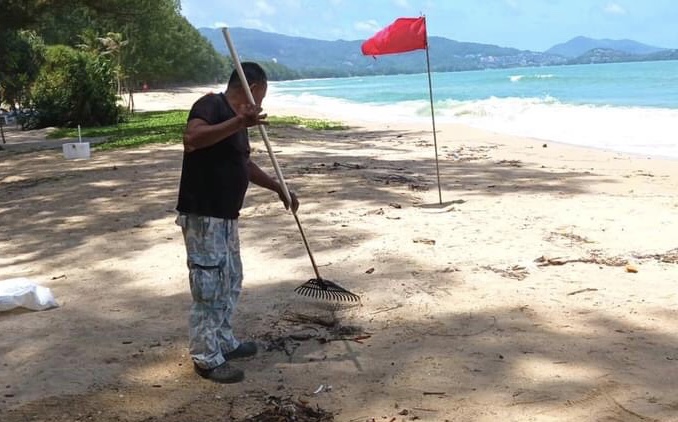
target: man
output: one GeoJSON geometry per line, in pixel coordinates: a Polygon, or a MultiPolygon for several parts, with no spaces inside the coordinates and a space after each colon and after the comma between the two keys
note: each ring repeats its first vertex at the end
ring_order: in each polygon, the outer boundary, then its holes
{"type": "MultiPolygon", "coordinates": [[[[267,76],[258,64],[245,62],[242,66],[256,103],[250,104],[237,72],[232,73],[225,93],[209,94],[199,99],[191,109],[183,138],[184,153],[177,209],[177,224],[181,226],[186,246],[190,285],[193,301],[189,318],[189,348],[196,373],[205,378],[222,383],[234,383],[244,380],[244,371],[230,366],[230,360],[252,356],[257,353],[256,342],[239,342],[234,336],[230,321],[241,291],[242,267],[239,250],[238,217],[249,182],[276,192],[286,207],[290,206],[285,198],[281,185],[250,160],[250,148],[247,128],[266,123],[261,104],[267,90],[267,76]]],[[[292,193],[292,209],[296,212],[299,203],[292,193]]]]}

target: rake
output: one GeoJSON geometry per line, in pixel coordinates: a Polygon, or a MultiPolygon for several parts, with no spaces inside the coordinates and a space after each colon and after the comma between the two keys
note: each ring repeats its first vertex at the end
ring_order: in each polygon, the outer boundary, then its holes
{"type": "MultiPolygon", "coordinates": [[[[294,211],[290,205],[290,209],[293,215],[312,265],[316,277],[311,279],[293,290],[299,295],[332,302],[360,302],[360,297],[335,283],[329,280],[323,279],[320,274],[303,229],[295,210],[294,211]]],[[[255,101],[250,89],[239,58],[227,28],[221,28],[227,44],[237,72],[249,101],[251,104],[255,105],[255,101]]],[[[281,170],[274,153],[271,147],[267,133],[263,125],[258,125],[259,130],[263,139],[276,174],[283,191],[288,204],[292,203],[291,196],[281,170]]]]}

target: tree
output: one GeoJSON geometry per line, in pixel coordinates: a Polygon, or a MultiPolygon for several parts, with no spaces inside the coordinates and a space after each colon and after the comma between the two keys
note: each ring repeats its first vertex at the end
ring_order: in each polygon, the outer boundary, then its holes
{"type": "MultiPolygon", "coordinates": [[[[230,72],[227,62],[213,47],[180,13],[180,0],[3,0],[3,13],[0,17],[0,59],[0,75],[3,81],[19,81],[24,88],[10,87],[1,87],[13,97],[17,97],[17,92],[27,92],[25,87],[30,85],[37,71],[33,64],[39,64],[38,56],[30,57],[31,66],[25,67],[27,51],[24,40],[17,40],[15,32],[21,29],[29,29],[42,36],[46,45],[65,45],[78,48],[84,54],[97,57],[95,61],[102,63],[106,62],[118,94],[127,91],[132,105],[132,93],[146,83],[155,86],[194,83],[212,83],[224,80],[230,72]],[[19,78],[11,77],[21,69],[26,69],[26,77],[19,78]]],[[[36,89],[33,93],[48,94],[46,89],[36,89]]],[[[41,88],[48,86],[48,81],[41,79],[41,88]]],[[[97,69],[96,65],[88,65],[88,69],[97,69]]],[[[66,78],[56,78],[63,82],[66,78]]]]}
{"type": "Polygon", "coordinates": [[[0,31],[3,42],[0,47],[0,83],[0,101],[14,106],[16,104],[21,105],[29,102],[29,89],[37,76],[40,68],[44,61],[45,48],[41,38],[31,31],[10,31],[0,31]]]}
{"type": "Polygon", "coordinates": [[[105,36],[101,37],[91,28],[87,28],[83,33],[79,35],[81,42],[75,46],[79,49],[94,55],[105,57],[111,61],[116,82],[116,90],[118,95],[122,95],[122,82],[125,77],[125,74],[122,63],[122,55],[123,49],[129,42],[123,39],[123,35],[115,32],[108,32],[105,36]]]}
{"type": "Polygon", "coordinates": [[[117,123],[119,114],[113,81],[113,72],[110,62],[98,54],[79,51],[67,46],[51,46],[47,48],[46,61],[36,81],[32,94],[37,115],[36,127],[55,126],[73,127],[78,125],[89,126],[107,125],[117,123]]]}

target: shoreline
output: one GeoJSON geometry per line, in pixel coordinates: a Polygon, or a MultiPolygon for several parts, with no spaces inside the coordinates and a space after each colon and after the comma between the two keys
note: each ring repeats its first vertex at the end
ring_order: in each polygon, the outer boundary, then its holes
{"type": "MultiPolygon", "coordinates": [[[[340,110],[323,111],[317,107],[306,106],[298,104],[289,105],[284,98],[274,93],[264,100],[264,112],[276,116],[294,116],[339,121],[353,127],[361,127],[369,129],[384,128],[392,130],[415,131],[427,131],[432,135],[432,129],[430,119],[426,122],[420,119],[403,122],[389,122],[381,118],[364,119],[346,112],[344,108],[340,110]]],[[[678,156],[667,155],[659,153],[653,154],[637,152],[631,152],[603,146],[587,145],[551,139],[547,137],[538,137],[511,133],[461,122],[449,122],[436,115],[436,134],[439,138],[441,133],[454,129],[461,130],[462,134],[468,130],[479,131],[490,137],[507,137],[528,140],[534,144],[547,143],[580,148],[584,151],[592,150],[613,154],[620,154],[637,159],[665,160],[674,162],[678,160],[678,156]]],[[[225,88],[225,84],[218,85],[204,85],[190,86],[165,90],[154,90],[136,93],[134,97],[137,111],[157,111],[174,109],[179,110],[189,110],[193,103],[201,96],[210,92],[222,92],[225,88]]]]}

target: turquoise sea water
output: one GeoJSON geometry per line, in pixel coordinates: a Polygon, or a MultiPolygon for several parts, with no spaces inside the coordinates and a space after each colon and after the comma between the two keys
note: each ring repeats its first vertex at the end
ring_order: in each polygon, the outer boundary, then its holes
{"type": "MultiPolygon", "coordinates": [[[[466,72],[434,73],[432,77],[436,121],[461,123],[493,131],[567,143],[641,154],[678,158],[678,61],[609,64],[507,69],[466,72]]],[[[336,110],[338,117],[369,118],[376,121],[418,121],[431,120],[427,74],[416,74],[276,82],[271,84],[271,95],[294,105],[336,110]]]]}

